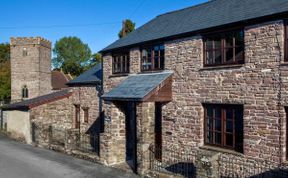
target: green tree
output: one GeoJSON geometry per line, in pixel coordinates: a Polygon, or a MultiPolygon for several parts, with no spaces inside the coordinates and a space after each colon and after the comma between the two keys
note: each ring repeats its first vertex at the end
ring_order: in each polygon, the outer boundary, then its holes
{"type": "Polygon", "coordinates": [[[11,93],[11,73],[10,68],[11,70],[10,63],[10,45],[7,43],[4,43],[0,44],[0,100],[3,100],[10,99],[11,93]]]}
{"type": "Polygon", "coordinates": [[[84,67],[84,71],[88,70],[92,67],[102,62],[102,55],[99,53],[94,53],[91,57],[90,61],[87,63],[89,64],[84,67]]]}
{"type": "Polygon", "coordinates": [[[127,19],[123,21],[123,26],[119,33],[118,34],[119,38],[123,38],[124,37],[131,32],[135,30],[135,23],[128,19],[127,19]]]}
{"type": "Polygon", "coordinates": [[[55,68],[62,69],[65,73],[69,73],[74,76],[78,76],[79,75],[84,71],[86,67],[90,65],[91,55],[91,51],[88,45],[83,43],[79,38],[75,37],[64,37],[57,41],[56,42],[53,51],[55,57],[52,59],[52,63],[55,68]]]}
{"type": "Polygon", "coordinates": [[[0,46],[0,62],[6,61],[10,59],[10,44],[8,43],[1,43],[0,46]]]}

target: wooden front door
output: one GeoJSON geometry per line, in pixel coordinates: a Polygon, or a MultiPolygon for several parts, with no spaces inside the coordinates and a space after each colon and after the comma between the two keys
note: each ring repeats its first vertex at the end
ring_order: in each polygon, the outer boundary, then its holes
{"type": "Polygon", "coordinates": [[[133,102],[128,102],[127,101],[125,110],[126,119],[125,124],[126,122],[126,161],[131,168],[132,168],[135,173],[137,173],[137,146],[136,119],[136,104],[133,102]]]}
{"type": "Polygon", "coordinates": [[[162,104],[160,103],[155,103],[155,158],[160,161],[162,160],[162,104]]]}

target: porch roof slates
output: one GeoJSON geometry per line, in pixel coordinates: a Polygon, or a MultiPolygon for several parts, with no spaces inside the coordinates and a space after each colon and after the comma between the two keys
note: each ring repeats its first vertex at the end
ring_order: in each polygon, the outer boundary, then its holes
{"type": "Polygon", "coordinates": [[[132,75],[130,76],[116,87],[111,90],[107,93],[102,96],[103,99],[109,101],[117,100],[136,101],[142,101],[144,97],[148,95],[164,81],[172,75],[174,73],[171,71],[164,71],[159,73],[143,74],[132,75]]]}

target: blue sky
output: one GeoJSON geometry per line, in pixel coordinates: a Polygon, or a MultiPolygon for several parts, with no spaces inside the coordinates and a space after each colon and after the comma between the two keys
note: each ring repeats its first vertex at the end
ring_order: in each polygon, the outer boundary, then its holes
{"type": "Polygon", "coordinates": [[[9,42],[9,37],[20,37],[41,36],[55,43],[55,41],[65,36],[78,36],[83,42],[88,44],[93,52],[97,52],[111,43],[118,39],[117,35],[121,27],[121,21],[124,19],[129,18],[136,23],[136,28],[147,22],[156,16],[167,12],[187,7],[207,1],[208,0],[0,0],[1,6],[0,27],[0,43],[5,42],[9,42]]]}

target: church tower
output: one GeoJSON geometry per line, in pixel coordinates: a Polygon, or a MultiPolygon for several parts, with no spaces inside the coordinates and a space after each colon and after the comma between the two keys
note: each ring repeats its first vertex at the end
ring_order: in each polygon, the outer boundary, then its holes
{"type": "Polygon", "coordinates": [[[47,94],[51,92],[51,42],[40,37],[30,38],[25,37],[21,38],[11,38],[10,41],[11,67],[11,101],[15,102],[36,97],[42,95],[47,94]]]}

